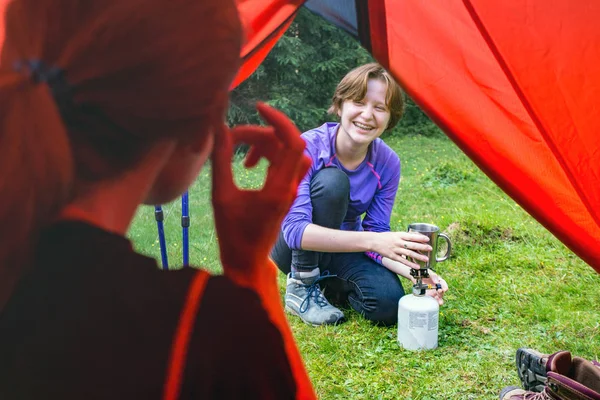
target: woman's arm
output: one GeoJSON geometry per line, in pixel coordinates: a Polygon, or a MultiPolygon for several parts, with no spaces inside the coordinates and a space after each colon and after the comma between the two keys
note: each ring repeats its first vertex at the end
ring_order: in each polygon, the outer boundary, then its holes
{"type": "Polygon", "coordinates": [[[408,267],[418,269],[419,265],[410,261],[406,258],[415,258],[424,261],[429,259],[418,251],[428,252],[432,249],[427,243],[429,239],[425,236],[417,233],[399,232],[346,231],[326,228],[313,224],[308,224],[303,232],[301,244],[303,250],[326,252],[376,252],[389,259],[394,260],[408,267]]]}
{"type": "Polygon", "coordinates": [[[302,236],[301,246],[303,250],[307,250],[325,252],[360,252],[373,251],[374,243],[377,234],[373,232],[357,231],[348,231],[326,228],[312,223],[307,225],[302,236]]]}
{"type": "Polygon", "coordinates": [[[391,271],[409,280],[414,281],[414,278],[410,275],[411,267],[396,261],[390,259],[384,256],[382,260],[382,265],[391,271]]]}

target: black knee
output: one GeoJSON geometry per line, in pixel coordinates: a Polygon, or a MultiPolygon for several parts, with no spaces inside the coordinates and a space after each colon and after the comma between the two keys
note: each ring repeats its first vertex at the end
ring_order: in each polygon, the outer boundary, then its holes
{"type": "Polygon", "coordinates": [[[350,185],[347,175],[342,171],[337,168],[329,167],[321,170],[315,174],[311,181],[310,188],[312,199],[318,198],[324,201],[331,202],[335,205],[349,201],[350,185]]]}
{"type": "Polygon", "coordinates": [[[311,201],[313,209],[313,223],[329,228],[338,229],[342,223],[347,211],[349,202],[350,186],[349,180],[346,174],[342,171],[336,168],[330,167],[321,170],[315,174],[311,181],[310,188],[311,201]]]}

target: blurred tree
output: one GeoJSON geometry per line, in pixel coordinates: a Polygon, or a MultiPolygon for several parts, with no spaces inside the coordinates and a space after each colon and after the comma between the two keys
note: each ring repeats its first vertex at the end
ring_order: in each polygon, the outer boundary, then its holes
{"type": "MultiPolygon", "coordinates": [[[[251,76],[232,92],[228,117],[230,125],[262,123],[254,107],[256,101],[264,101],[285,112],[296,124],[303,131],[313,128],[327,121],[335,120],[335,116],[328,116],[327,112],[334,89],[341,78],[350,70],[360,65],[373,61],[371,55],[352,37],[345,32],[304,8],[302,8],[288,30],[278,42],[264,61],[251,76]]],[[[432,135],[440,132],[411,100],[407,99],[406,113],[398,128],[392,134],[400,133],[432,135]]]]}

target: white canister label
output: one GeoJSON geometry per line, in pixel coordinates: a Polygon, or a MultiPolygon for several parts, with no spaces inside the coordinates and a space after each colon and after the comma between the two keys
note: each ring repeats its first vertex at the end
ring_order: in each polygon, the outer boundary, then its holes
{"type": "Polygon", "coordinates": [[[427,328],[429,331],[438,329],[438,312],[409,312],[409,329],[427,328]]]}

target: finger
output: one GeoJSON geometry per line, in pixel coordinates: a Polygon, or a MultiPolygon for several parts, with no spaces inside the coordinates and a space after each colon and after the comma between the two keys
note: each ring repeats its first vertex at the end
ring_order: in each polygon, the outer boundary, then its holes
{"type": "Polygon", "coordinates": [[[395,254],[391,256],[390,257],[390,258],[407,266],[413,269],[420,269],[420,265],[412,261],[407,258],[397,255],[399,254],[395,254]]]}
{"type": "Polygon", "coordinates": [[[444,292],[440,290],[437,291],[438,293],[439,300],[440,299],[443,301],[444,292]]]}
{"type": "Polygon", "coordinates": [[[276,163],[278,153],[281,152],[281,145],[266,143],[264,142],[253,145],[248,152],[244,161],[244,166],[247,168],[251,168],[257,165],[261,158],[265,158],[272,164],[276,163]]]}
{"type": "Polygon", "coordinates": [[[265,184],[265,189],[274,190],[281,190],[282,186],[289,186],[289,180],[300,172],[299,168],[305,169],[305,163],[301,161],[304,156],[305,142],[300,136],[300,132],[289,118],[281,112],[260,102],[257,107],[262,117],[275,128],[275,133],[281,141],[282,147],[277,161],[273,160],[275,167],[269,170],[268,178],[265,184]]]}
{"type": "Polygon", "coordinates": [[[303,141],[300,137],[301,133],[293,122],[282,112],[270,106],[265,103],[259,102],[256,107],[262,119],[263,119],[275,128],[275,133],[284,143],[292,145],[296,144],[298,146],[303,148],[303,141]]]}
{"type": "Polygon", "coordinates": [[[400,254],[405,254],[408,258],[412,258],[412,261],[416,260],[420,260],[421,261],[426,262],[429,260],[429,256],[425,254],[407,249],[402,248],[401,250],[400,248],[400,254]]]}
{"type": "Polygon", "coordinates": [[[434,284],[438,285],[439,289],[438,290],[442,295],[448,290],[448,286],[445,280],[438,275],[438,274],[433,271],[429,271],[430,278],[434,284]]]}
{"type": "MultiPolygon", "coordinates": [[[[303,176],[306,174],[301,172],[306,168],[306,163],[301,160],[303,156],[303,152],[306,146],[304,141],[300,136],[300,132],[293,122],[283,113],[271,107],[264,103],[257,103],[257,109],[263,119],[273,126],[275,135],[278,136],[283,146],[281,149],[284,153],[279,159],[281,163],[274,168],[270,168],[264,187],[265,190],[278,190],[282,186],[289,186],[289,179],[293,179],[296,174],[303,176]]],[[[272,160],[274,165],[276,160],[272,160]]]]}
{"type": "Polygon", "coordinates": [[[224,124],[220,124],[215,133],[214,146],[212,154],[212,173],[213,199],[221,198],[229,194],[230,190],[235,187],[233,179],[233,174],[231,166],[233,153],[233,144],[228,127],[224,124]]]}
{"type": "Polygon", "coordinates": [[[432,247],[430,245],[422,243],[408,241],[406,240],[405,240],[401,242],[402,247],[412,250],[417,251],[429,252],[432,251],[432,247]]]}
{"type": "Polygon", "coordinates": [[[436,287],[436,291],[440,298],[443,297],[444,294],[447,289],[447,285],[443,280],[443,279],[438,276],[435,272],[431,271],[429,273],[432,284],[436,287]],[[446,285],[445,289],[443,285],[446,285]]]}
{"type": "Polygon", "coordinates": [[[312,160],[308,156],[304,155],[297,164],[295,176],[290,179],[283,181],[277,177],[273,176],[271,180],[265,183],[265,188],[267,188],[267,183],[269,183],[268,188],[270,190],[286,190],[282,187],[278,188],[277,185],[285,184],[285,187],[293,189],[294,193],[294,197],[301,182],[308,172],[312,164],[312,160]]]}
{"type": "Polygon", "coordinates": [[[275,134],[275,129],[272,127],[265,127],[250,125],[242,125],[232,129],[232,134],[236,143],[245,143],[251,146],[244,161],[245,168],[253,168],[259,161],[263,157],[267,159],[272,163],[275,159],[276,155],[282,150],[283,146],[280,140],[275,134]]]}
{"type": "Polygon", "coordinates": [[[429,296],[433,298],[437,301],[439,305],[443,305],[444,301],[442,297],[440,297],[438,293],[434,290],[427,290],[426,293],[429,296]]]}
{"type": "Polygon", "coordinates": [[[421,266],[412,259],[409,260],[408,257],[406,257],[403,253],[399,258],[397,254],[394,254],[394,256],[390,258],[410,267],[413,269],[421,269],[421,266]]]}
{"type": "Polygon", "coordinates": [[[266,181],[264,185],[264,190],[275,191],[283,191],[287,192],[291,187],[295,192],[298,186],[312,165],[312,161],[308,156],[303,153],[295,154],[288,154],[279,154],[275,160],[269,168],[266,181]]]}
{"type": "Polygon", "coordinates": [[[442,278],[440,278],[440,283],[442,287],[442,292],[444,293],[448,291],[449,287],[446,281],[442,278]]]}
{"type": "Polygon", "coordinates": [[[438,302],[440,305],[444,304],[443,293],[444,292],[437,291],[437,296],[438,302]]]}
{"type": "MultiPolygon", "coordinates": [[[[418,264],[414,264],[418,266],[416,267],[411,267],[414,269],[418,270],[420,269],[420,265],[418,264]]],[[[407,259],[407,256],[406,255],[402,255],[401,258],[405,260],[407,259]]],[[[412,260],[410,261],[414,263],[414,260],[412,260]]]]}
{"type": "Polygon", "coordinates": [[[244,160],[244,167],[247,168],[251,168],[257,165],[258,162],[262,156],[258,148],[254,147],[252,147],[248,152],[244,160]]]}
{"type": "Polygon", "coordinates": [[[416,242],[424,243],[429,242],[429,238],[426,236],[420,233],[414,232],[401,232],[402,234],[402,239],[409,241],[416,242]]]}
{"type": "Polygon", "coordinates": [[[263,142],[265,139],[277,141],[280,140],[275,135],[275,128],[268,126],[269,127],[254,125],[239,125],[231,129],[231,134],[233,139],[236,144],[241,142],[246,143],[251,145],[256,143],[263,142]]]}
{"type": "Polygon", "coordinates": [[[443,298],[444,294],[444,292],[441,286],[442,285],[436,284],[436,289],[437,295],[441,298],[443,298]]]}
{"type": "Polygon", "coordinates": [[[290,187],[296,190],[300,180],[305,176],[307,169],[307,164],[304,157],[291,159],[289,158],[281,157],[279,163],[273,163],[269,168],[266,180],[264,186],[264,190],[275,191],[288,191],[290,187]]]}

